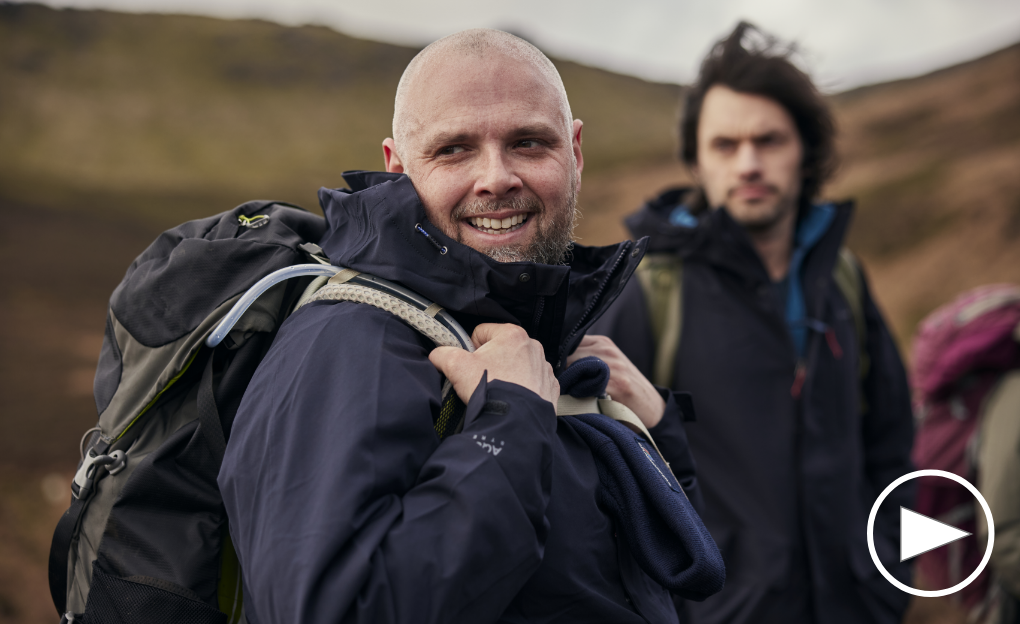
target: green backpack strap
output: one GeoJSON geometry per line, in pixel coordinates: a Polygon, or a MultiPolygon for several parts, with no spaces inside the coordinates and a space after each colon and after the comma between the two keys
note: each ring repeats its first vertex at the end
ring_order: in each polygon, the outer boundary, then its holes
{"type": "Polygon", "coordinates": [[[441,441],[453,433],[459,433],[463,428],[466,411],[466,406],[453,389],[452,383],[446,378],[443,385],[441,406],[438,418],[434,421],[434,429],[441,441]]]}
{"type": "MultiPolygon", "coordinates": [[[[683,314],[682,296],[683,262],[678,255],[671,253],[652,253],[645,256],[636,271],[648,307],[655,347],[652,381],[658,386],[671,387],[676,357],[680,342],[683,314]]],[[[833,272],[833,279],[850,307],[859,347],[859,378],[862,383],[868,372],[870,364],[866,348],[866,327],[864,315],[864,292],[863,277],[857,260],[847,248],[843,247],[840,251],[833,272]]],[[[862,411],[866,408],[862,398],[862,411]]]]}
{"type": "Polygon", "coordinates": [[[671,387],[677,351],[679,346],[682,326],[682,278],[683,266],[681,258],[677,254],[667,253],[654,253],[645,255],[636,271],[649,311],[655,347],[652,380],[654,384],[664,387],[671,387]]]}
{"type": "Polygon", "coordinates": [[[859,362],[858,371],[860,394],[860,408],[862,413],[868,410],[863,388],[863,383],[868,374],[870,367],[870,359],[868,355],[866,342],[867,332],[864,310],[864,289],[863,276],[858,261],[849,249],[841,247],[833,273],[833,278],[837,286],[849,305],[853,319],[858,345],[859,362]]]}

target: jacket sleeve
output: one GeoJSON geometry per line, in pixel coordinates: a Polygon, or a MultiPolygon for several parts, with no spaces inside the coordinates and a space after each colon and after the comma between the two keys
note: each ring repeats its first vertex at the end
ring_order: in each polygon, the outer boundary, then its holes
{"type": "Polygon", "coordinates": [[[521,386],[497,381],[480,383],[468,407],[464,430],[440,442],[433,429],[433,414],[439,409],[441,377],[426,357],[432,345],[398,318],[365,305],[320,303],[306,306],[287,321],[249,386],[233,426],[219,480],[245,582],[245,609],[254,623],[415,622],[494,622],[540,564],[547,531],[546,511],[550,490],[551,442],[556,426],[553,406],[521,386]]]}
{"type": "MultiPolygon", "coordinates": [[[[865,284],[864,309],[866,332],[865,343],[870,365],[862,384],[863,416],[864,472],[870,491],[869,509],[880,493],[895,479],[914,470],[910,457],[914,434],[914,425],[907,377],[895,343],[865,284]]],[[[900,506],[912,508],[914,504],[914,481],[909,481],[894,490],[882,505],[881,512],[885,517],[876,519],[876,548],[888,569],[905,582],[909,582],[910,562],[900,563],[898,553],[899,536],[890,532],[898,530],[898,510],[900,506]],[[883,526],[886,532],[882,541],[879,531],[883,526]]]]}

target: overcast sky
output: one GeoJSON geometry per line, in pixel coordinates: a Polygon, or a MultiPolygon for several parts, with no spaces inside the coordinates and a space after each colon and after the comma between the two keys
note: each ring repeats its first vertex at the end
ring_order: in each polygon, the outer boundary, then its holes
{"type": "Polygon", "coordinates": [[[257,17],[291,25],[322,24],[348,34],[383,41],[420,46],[454,31],[481,26],[511,30],[527,37],[552,55],[655,80],[684,83],[693,79],[699,61],[713,41],[730,30],[739,19],[747,19],[784,39],[797,41],[804,52],[802,63],[824,90],[834,92],[864,84],[921,74],[941,67],[977,57],[1020,40],[1020,0],[519,0],[495,2],[476,0],[50,0],[50,6],[96,7],[139,12],[176,12],[232,18],[257,17]]]}

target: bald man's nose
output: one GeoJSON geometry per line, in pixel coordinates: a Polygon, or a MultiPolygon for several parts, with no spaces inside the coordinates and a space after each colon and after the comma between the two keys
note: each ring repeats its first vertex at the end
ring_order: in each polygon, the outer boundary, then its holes
{"type": "Polygon", "coordinates": [[[743,178],[753,178],[761,175],[761,162],[758,150],[752,141],[742,141],[737,152],[736,159],[737,173],[743,178]]]}
{"type": "Polygon", "coordinates": [[[523,184],[521,180],[512,170],[507,154],[501,149],[485,149],[479,163],[479,167],[475,184],[475,195],[501,198],[521,188],[523,184]]]}

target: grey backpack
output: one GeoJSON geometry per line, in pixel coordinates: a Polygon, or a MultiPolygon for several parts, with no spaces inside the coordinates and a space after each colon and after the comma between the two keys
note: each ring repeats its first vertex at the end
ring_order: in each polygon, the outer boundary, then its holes
{"type": "MultiPolygon", "coordinates": [[[[325,231],[325,220],[292,205],[257,200],[210,218],[188,222],[164,233],[137,258],[112,296],[93,390],[100,421],[82,438],[81,461],[71,486],[71,504],[55,530],[48,564],[51,595],[63,622],[221,624],[244,621],[241,574],[216,481],[231,426],[245,389],[285,318],[303,303],[317,299],[352,300],[393,312],[437,343],[473,349],[467,333],[437,306],[410,291],[380,279],[330,265],[316,244],[325,231]]],[[[455,431],[463,415],[463,405],[448,388],[434,425],[441,438],[455,431]]]]}

